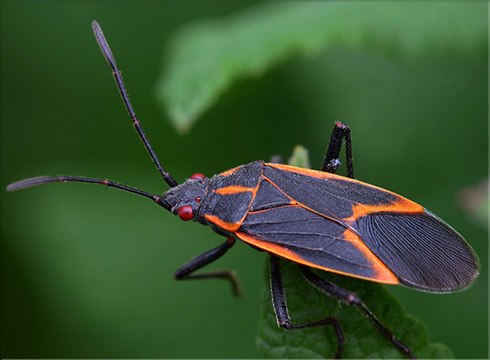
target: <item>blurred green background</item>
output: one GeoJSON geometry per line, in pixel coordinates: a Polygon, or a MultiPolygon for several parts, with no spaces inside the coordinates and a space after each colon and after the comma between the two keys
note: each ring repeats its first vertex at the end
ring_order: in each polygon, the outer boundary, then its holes
{"type": "MultiPolygon", "coordinates": [[[[407,312],[420,318],[427,326],[433,341],[446,343],[458,358],[488,358],[488,229],[463,210],[458,196],[464,188],[478,184],[488,176],[487,65],[486,44],[461,44],[463,51],[449,50],[409,59],[372,49],[348,50],[341,45],[308,57],[290,58],[261,76],[239,80],[204,113],[185,137],[176,132],[156,99],[156,84],[166,64],[166,44],[188,25],[201,20],[218,21],[263,5],[249,2],[1,3],[1,187],[23,178],[41,175],[69,174],[108,178],[159,194],[166,190],[131,126],[90,28],[91,20],[98,19],[124,73],[134,107],[164,167],[180,182],[195,172],[211,175],[246,162],[279,154],[286,158],[298,142],[309,148],[313,167],[319,167],[334,120],[342,120],[352,127],[356,177],[407,196],[439,215],[466,237],[481,258],[481,276],[468,291],[447,295],[427,294],[400,287],[387,287],[399,300],[407,312]]],[[[198,224],[183,223],[147,200],[105,188],[80,184],[53,185],[12,193],[1,192],[2,328],[2,357],[49,358],[119,357],[124,358],[257,358],[255,343],[261,289],[266,286],[262,278],[266,255],[239,244],[209,269],[234,268],[242,281],[245,297],[239,301],[231,296],[228,285],[220,282],[176,282],[172,272],[192,257],[222,243],[222,239],[198,224]]],[[[467,10],[482,10],[477,20],[487,28],[487,4],[452,4],[444,6],[460,6],[459,15],[464,18],[467,10]]],[[[406,19],[406,23],[416,27],[424,13],[406,19]]]]}

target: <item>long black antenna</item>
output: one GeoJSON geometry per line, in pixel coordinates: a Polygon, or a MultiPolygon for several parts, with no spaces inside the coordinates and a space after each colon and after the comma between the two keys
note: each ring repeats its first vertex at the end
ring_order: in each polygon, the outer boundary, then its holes
{"type": "Polygon", "coordinates": [[[170,174],[164,171],[157,156],[151,146],[137,118],[124,85],[123,79],[120,71],[117,67],[116,61],[101,29],[99,25],[96,21],[92,21],[92,25],[95,36],[101,50],[106,60],[113,70],[113,75],[119,91],[121,95],[126,108],[133,122],[135,128],[148,152],[164,180],[170,187],[174,187],[178,185],[176,181],[172,178],[170,174]]]}
{"type": "Polygon", "coordinates": [[[102,180],[88,177],[70,176],[61,175],[59,176],[43,176],[17,181],[7,186],[7,191],[15,191],[30,187],[52,182],[78,182],[99,184],[120,189],[126,191],[134,193],[151,199],[168,210],[170,210],[170,205],[165,202],[162,198],[156,195],[122,184],[108,180],[102,180]]]}
{"type": "MultiPolygon", "coordinates": [[[[172,178],[170,174],[164,171],[143,130],[139,122],[136,118],[135,113],[128,96],[121,74],[116,65],[114,57],[99,25],[95,20],[92,24],[96,39],[105,58],[113,70],[113,75],[127,110],[133,121],[133,124],[157,168],[161,174],[164,180],[170,187],[174,187],[178,185],[176,181],[172,178]]],[[[44,176],[27,179],[15,182],[7,186],[7,191],[15,191],[29,187],[35,186],[46,183],[57,182],[77,182],[99,184],[137,194],[151,199],[161,206],[171,211],[170,205],[160,197],[132,187],[108,180],[103,180],[87,177],[59,175],[61,176],[44,176]]]]}

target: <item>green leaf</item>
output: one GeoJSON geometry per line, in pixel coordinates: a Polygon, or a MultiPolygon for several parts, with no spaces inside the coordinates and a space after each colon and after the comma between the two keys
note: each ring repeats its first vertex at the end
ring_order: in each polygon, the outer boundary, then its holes
{"type": "Polygon", "coordinates": [[[306,168],[311,168],[309,159],[308,150],[304,147],[300,145],[296,145],[291,156],[288,161],[288,164],[299,167],[306,168]]]}
{"type": "MultiPolygon", "coordinates": [[[[281,265],[290,316],[293,323],[312,321],[331,316],[335,316],[339,321],[346,339],[343,358],[405,358],[405,356],[378,332],[370,321],[362,315],[359,311],[321,293],[307,283],[294,263],[282,260],[281,265]]],[[[405,344],[409,347],[417,358],[453,358],[452,352],[444,345],[430,343],[428,332],[420,321],[404,313],[399,303],[379,284],[324,272],[318,272],[322,277],[356,293],[379,319],[405,344]]],[[[278,327],[272,305],[269,287],[265,285],[262,294],[262,307],[258,333],[257,344],[260,355],[265,358],[333,358],[336,354],[338,343],[332,327],[324,327],[293,331],[287,331],[278,327]]],[[[269,283],[270,270],[267,265],[263,282],[269,283]]]]}
{"type": "Polygon", "coordinates": [[[489,193],[488,195],[489,181],[488,177],[476,184],[477,185],[468,186],[460,190],[458,198],[460,205],[465,211],[470,219],[484,227],[488,228],[489,208],[489,193]]]}
{"type": "Polygon", "coordinates": [[[322,51],[342,49],[376,51],[407,58],[418,58],[450,52],[472,55],[486,52],[487,37],[486,4],[434,3],[398,3],[287,2],[261,4],[233,16],[222,19],[193,23],[182,29],[168,45],[165,71],[158,81],[157,96],[177,129],[182,132],[187,131],[201,114],[209,108],[233,83],[242,78],[259,76],[270,69],[294,58],[314,56],[322,51]]]}
{"type": "MultiPolygon", "coordinates": [[[[343,358],[404,358],[405,356],[380,334],[369,320],[362,315],[358,309],[342,304],[336,300],[323,294],[308,284],[301,274],[296,264],[288,261],[281,261],[281,267],[290,315],[293,323],[312,321],[331,316],[335,316],[340,323],[347,342],[343,354],[343,358]]],[[[452,352],[444,345],[430,343],[428,332],[420,321],[404,313],[399,303],[380,284],[325,272],[317,271],[322,277],[356,293],[379,319],[405,344],[409,347],[417,358],[453,358],[452,352]]],[[[324,327],[294,331],[287,331],[279,327],[272,307],[269,287],[265,286],[262,293],[262,307],[257,342],[260,354],[265,358],[333,358],[336,354],[338,343],[332,327],[324,327]]],[[[269,284],[270,269],[267,265],[264,276],[265,283],[269,284]]],[[[298,157],[298,146],[292,159],[298,157]]]]}

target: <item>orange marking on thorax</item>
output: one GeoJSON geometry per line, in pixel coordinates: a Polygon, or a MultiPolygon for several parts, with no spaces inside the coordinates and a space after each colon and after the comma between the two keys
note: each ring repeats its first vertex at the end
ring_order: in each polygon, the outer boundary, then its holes
{"type": "Polygon", "coordinates": [[[212,191],[220,195],[235,194],[249,191],[251,192],[255,192],[257,188],[245,187],[237,185],[231,185],[229,186],[213,190],[212,191]]]}
{"type": "Polygon", "coordinates": [[[242,165],[238,166],[229,170],[223,172],[218,175],[222,175],[220,176],[226,176],[230,175],[235,172],[240,168],[243,166],[240,166],[242,165]]]}
{"type": "Polygon", "coordinates": [[[237,231],[240,226],[241,226],[241,221],[237,223],[231,223],[223,221],[222,219],[215,215],[206,214],[204,217],[207,220],[227,231],[233,232],[237,231]]]}

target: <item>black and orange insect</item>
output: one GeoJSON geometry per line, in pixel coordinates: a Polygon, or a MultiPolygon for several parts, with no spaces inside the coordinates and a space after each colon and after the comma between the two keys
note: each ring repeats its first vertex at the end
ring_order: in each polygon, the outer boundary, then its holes
{"type": "Polygon", "coordinates": [[[338,340],[337,358],[341,356],[345,340],[339,324],[335,318],[326,318],[304,323],[291,323],[280,268],[282,258],[297,263],[305,279],[318,290],[360,310],[382,335],[406,355],[413,358],[411,350],[397,338],[366,306],[355,294],[323,279],[309,268],[313,268],[386,284],[400,284],[422,291],[445,293],[463,289],[469,286],[478,275],[478,258],[465,240],[450,226],[420,205],[392,192],[353,179],[351,133],[347,125],[337,121],[330,139],[324,161],[320,171],[260,161],[239,166],[209,178],[197,173],[180,185],[162,167],[137,119],[112,53],[99,25],[94,21],[92,25],[98,44],[111,68],[120,93],[138,134],[143,142],[157,168],[170,189],[160,197],[113,181],[74,176],[40,177],[23,180],[10,184],[7,189],[11,191],[50,182],[79,182],[100,184],[138,194],[147,198],[186,221],[192,220],[211,227],[213,231],[228,238],[223,244],[194,258],[175,272],[176,279],[225,278],[234,286],[235,293],[239,293],[237,280],[231,271],[223,271],[195,274],[196,271],[224,255],[238,239],[256,249],[269,253],[271,262],[271,292],[278,325],[288,330],[295,330],[329,325],[334,327],[338,340]],[[347,178],[334,174],[340,164],[338,159],[344,140],[346,148],[347,178]]]}

